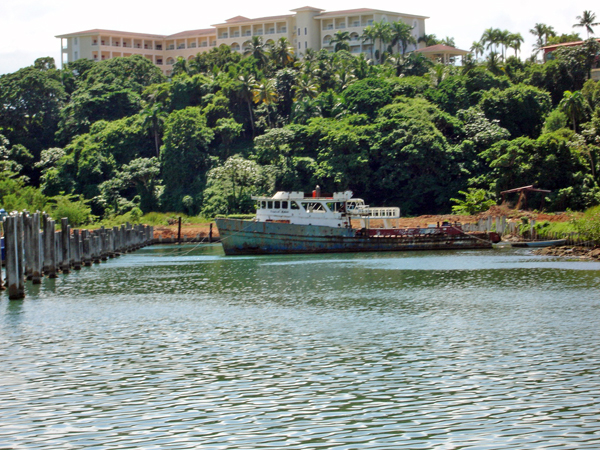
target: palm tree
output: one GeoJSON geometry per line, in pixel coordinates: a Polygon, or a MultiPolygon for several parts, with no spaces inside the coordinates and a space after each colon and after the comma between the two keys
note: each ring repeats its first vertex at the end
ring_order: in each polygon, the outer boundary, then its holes
{"type": "Polygon", "coordinates": [[[500,55],[493,51],[488,55],[487,62],[487,69],[495,75],[500,75],[503,73],[500,64],[500,55]]]}
{"type": "Polygon", "coordinates": [[[521,48],[521,44],[525,41],[520,33],[512,33],[509,35],[508,42],[508,46],[509,48],[513,48],[515,51],[515,56],[517,56],[518,50],[519,52],[521,48]]]}
{"type": "Polygon", "coordinates": [[[350,33],[347,31],[338,30],[333,36],[330,42],[330,44],[334,46],[334,52],[337,52],[341,50],[349,50],[350,48],[349,44],[350,38],[350,33]]]}
{"type": "Polygon", "coordinates": [[[478,55],[483,55],[483,54],[485,50],[484,44],[480,41],[473,41],[472,45],[470,50],[475,54],[475,59],[476,59],[480,56],[478,55]]]}
{"type": "Polygon", "coordinates": [[[187,62],[184,58],[180,56],[173,65],[172,74],[170,75],[175,76],[179,74],[187,74],[188,72],[188,67],[187,62]]]}
{"type": "Polygon", "coordinates": [[[502,45],[502,59],[505,60],[506,58],[506,50],[510,43],[510,38],[511,34],[510,31],[506,30],[501,30],[497,30],[498,43],[502,45]]]}
{"type": "Polygon", "coordinates": [[[253,116],[252,103],[254,96],[253,90],[256,85],[256,81],[253,75],[246,76],[242,75],[238,77],[239,82],[238,87],[236,94],[241,100],[246,102],[248,107],[249,115],[253,139],[255,135],[254,119],[253,116]]]}
{"type": "Polygon", "coordinates": [[[440,40],[440,44],[442,44],[451,47],[456,47],[455,40],[453,37],[448,37],[448,36],[440,40]]]}
{"type": "Polygon", "coordinates": [[[312,99],[316,98],[318,94],[318,86],[316,82],[308,74],[305,73],[299,76],[294,87],[294,89],[297,98],[302,99],[306,97],[312,99]]]}
{"type": "Polygon", "coordinates": [[[435,45],[439,43],[435,34],[424,34],[423,36],[419,37],[418,42],[423,42],[425,45],[427,47],[435,45]]]}
{"type": "Polygon", "coordinates": [[[383,62],[383,48],[386,43],[390,42],[391,34],[391,30],[389,22],[375,22],[373,25],[375,32],[375,36],[379,41],[379,55],[380,62],[383,62]]]}
{"type": "MultiPolygon", "coordinates": [[[[529,32],[538,38],[534,46],[534,55],[536,55],[547,43],[549,36],[555,36],[556,34],[553,27],[540,23],[536,23],[534,27],[529,32]]],[[[544,59],[545,61],[545,54],[544,59]]]]}
{"type": "Polygon", "coordinates": [[[577,16],[576,19],[580,22],[572,26],[575,27],[585,27],[587,34],[588,39],[590,34],[595,35],[592,27],[600,25],[600,22],[595,22],[596,18],[596,14],[590,11],[585,10],[582,16],[577,16]]]}
{"type": "Polygon", "coordinates": [[[251,41],[248,46],[244,50],[244,56],[253,56],[257,61],[259,68],[264,66],[268,60],[268,45],[264,44],[260,36],[253,36],[251,41]]]}
{"type": "Polygon", "coordinates": [[[486,48],[489,50],[494,46],[494,52],[498,53],[497,52],[497,46],[500,41],[500,30],[495,28],[489,28],[485,29],[480,40],[483,44],[487,44],[486,48]]]}
{"type": "MultiPolygon", "coordinates": [[[[254,103],[263,103],[268,107],[272,105],[277,102],[278,98],[277,91],[273,79],[267,79],[258,84],[255,85],[252,91],[254,103]]],[[[270,126],[272,127],[270,118],[270,114],[267,114],[267,118],[270,126]]]]}
{"type": "Polygon", "coordinates": [[[371,49],[371,59],[373,59],[374,45],[374,43],[376,38],[376,34],[375,29],[373,26],[369,25],[369,26],[365,27],[363,31],[363,33],[361,37],[362,42],[365,43],[370,42],[371,46],[370,51],[371,49]]]}
{"type": "Polygon", "coordinates": [[[271,56],[276,63],[282,67],[285,67],[290,64],[294,61],[294,50],[289,44],[289,42],[286,37],[281,37],[274,46],[271,51],[271,56]]]}
{"type": "Polygon", "coordinates": [[[403,22],[400,21],[391,23],[391,46],[398,45],[398,53],[400,53],[400,46],[402,46],[402,55],[404,55],[409,44],[417,44],[415,37],[411,34],[413,27],[403,22]]]}
{"type": "Polygon", "coordinates": [[[305,98],[295,103],[294,104],[293,111],[290,120],[295,123],[306,124],[308,120],[312,118],[321,116],[321,109],[317,103],[313,99],[305,98]]]}
{"type": "Polygon", "coordinates": [[[576,132],[577,126],[580,120],[584,119],[587,111],[589,107],[581,91],[572,92],[567,90],[563,93],[563,98],[557,107],[568,116],[571,122],[574,131],[576,132]]]}
{"type": "Polygon", "coordinates": [[[142,110],[140,114],[143,117],[142,128],[147,130],[151,130],[154,137],[157,158],[160,156],[160,139],[159,135],[163,124],[168,114],[164,111],[163,111],[160,103],[155,103],[148,106],[142,110]]]}

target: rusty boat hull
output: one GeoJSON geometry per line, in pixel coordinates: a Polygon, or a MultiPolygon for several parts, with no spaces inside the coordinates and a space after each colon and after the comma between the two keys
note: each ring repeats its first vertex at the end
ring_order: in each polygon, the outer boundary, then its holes
{"type": "Polygon", "coordinates": [[[468,234],[461,231],[450,233],[439,229],[415,231],[420,229],[406,230],[361,230],[312,225],[302,225],[277,222],[262,222],[245,220],[217,218],[216,221],[225,255],[320,253],[365,252],[469,249],[492,249],[491,237],[486,233],[468,234]]]}

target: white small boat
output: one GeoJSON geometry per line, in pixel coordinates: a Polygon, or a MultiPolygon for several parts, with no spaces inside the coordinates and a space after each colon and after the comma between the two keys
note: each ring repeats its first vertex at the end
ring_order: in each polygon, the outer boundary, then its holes
{"type": "Polygon", "coordinates": [[[537,241],[521,242],[517,242],[511,243],[511,247],[547,247],[564,245],[566,243],[566,239],[558,239],[560,240],[537,241]]]}

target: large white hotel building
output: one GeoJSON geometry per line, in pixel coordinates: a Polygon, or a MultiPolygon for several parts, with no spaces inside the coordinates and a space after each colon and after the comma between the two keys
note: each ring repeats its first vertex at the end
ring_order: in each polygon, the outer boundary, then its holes
{"type": "MultiPolygon", "coordinates": [[[[61,40],[62,64],[84,58],[96,61],[139,54],[147,58],[155,64],[168,76],[171,72],[173,63],[180,57],[190,60],[199,52],[205,52],[222,44],[229,45],[233,50],[243,52],[254,36],[261,36],[265,44],[272,44],[282,37],[286,37],[299,57],[309,48],[315,50],[325,49],[332,51],[333,47],[330,42],[335,32],[339,30],[349,31],[350,37],[350,50],[352,54],[370,53],[372,44],[362,42],[361,36],[365,27],[376,22],[405,22],[413,27],[412,33],[416,40],[425,33],[425,21],[428,17],[364,8],[329,12],[313,7],[303,7],[292,10],[293,14],[250,19],[239,15],[207,29],[185,31],[168,36],[130,32],[95,29],[56,36],[61,40]]],[[[409,47],[408,51],[414,50],[424,44],[409,47]]]]}

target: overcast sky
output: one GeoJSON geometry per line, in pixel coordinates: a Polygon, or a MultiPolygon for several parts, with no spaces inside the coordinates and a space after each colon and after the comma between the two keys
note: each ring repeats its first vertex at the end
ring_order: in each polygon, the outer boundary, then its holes
{"type": "MultiPolygon", "coordinates": [[[[312,6],[330,11],[368,7],[383,10],[427,16],[426,32],[441,37],[454,37],[457,47],[468,50],[474,40],[478,40],[485,28],[492,27],[521,33],[524,38],[523,57],[529,57],[534,38],[528,31],[538,22],[553,26],[558,33],[570,33],[578,15],[582,14],[584,10],[590,10],[600,16],[600,7],[598,1],[507,0],[490,2],[483,0],[464,0],[454,1],[431,0],[423,2],[400,2],[389,0],[328,0],[292,2],[265,0],[258,2],[231,0],[226,2],[181,0],[167,2],[115,0],[90,1],[72,0],[0,0],[0,74],[9,73],[32,64],[37,57],[54,56],[58,66],[60,59],[60,40],[54,36],[96,28],[157,34],[173,34],[181,31],[206,28],[238,15],[254,18],[272,15],[288,14],[289,10],[304,6],[312,6]]],[[[581,37],[586,38],[586,33],[579,27],[581,37]]],[[[596,36],[600,36],[600,26],[595,29],[596,36]]]]}

